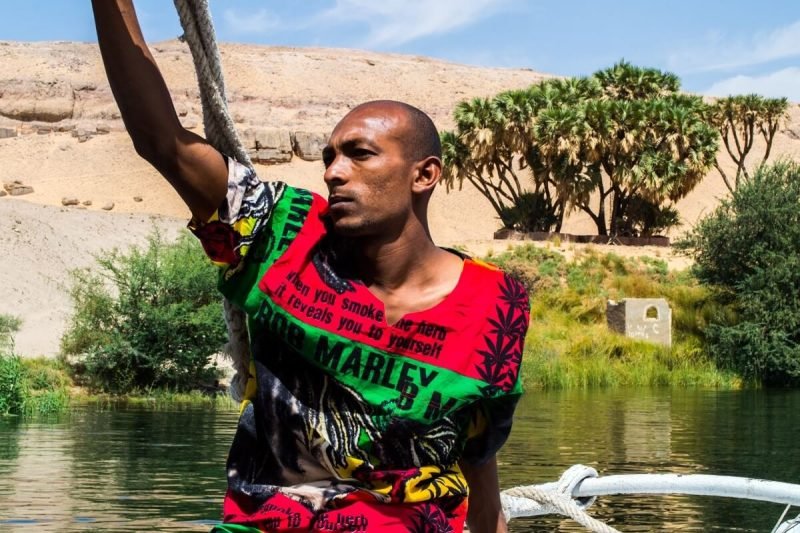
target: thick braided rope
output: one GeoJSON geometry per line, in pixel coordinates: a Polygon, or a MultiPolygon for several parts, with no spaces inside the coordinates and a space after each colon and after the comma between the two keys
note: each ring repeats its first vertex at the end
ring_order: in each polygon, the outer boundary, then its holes
{"type": "MultiPolygon", "coordinates": [[[[213,137],[220,137],[217,127],[219,110],[226,106],[226,96],[217,54],[214,49],[213,43],[204,37],[201,27],[205,27],[204,12],[209,7],[202,1],[192,2],[175,0],[175,4],[184,30],[184,37],[189,44],[191,49],[203,106],[206,131],[206,135],[209,139],[213,137]]],[[[225,142],[224,138],[218,140],[225,142]]]]}
{"type": "Polygon", "coordinates": [[[541,489],[535,486],[526,486],[524,487],[517,487],[505,490],[503,494],[509,496],[531,499],[540,504],[544,507],[543,514],[552,514],[557,513],[571,518],[588,529],[597,533],[620,533],[618,530],[592,517],[585,512],[582,507],[575,503],[571,497],[541,489]]]}
{"type": "Polygon", "coordinates": [[[593,467],[577,464],[568,468],[561,476],[557,482],[538,485],[520,486],[505,490],[501,494],[503,510],[507,518],[538,516],[550,514],[559,514],[570,517],[588,529],[601,533],[610,533],[616,530],[588,515],[586,511],[595,501],[596,497],[590,497],[575,499],[574,495],[582,482],[590,478],[598,478],[598,473],[593,467]]]}
{"type": "Polygon", "coordinates": [[[184,36],[191,49],[199,86],[203,110],[205,134],[210,143],[222,152],[231,155],[246,166],[252,166],[250,159],[239,138],[228,110],[220,55],[216,40],[207,0],[174,0],[184,31],[184,36]]]}
{"type": "MultiPolygon", "coordinates": [[[[204,130],[207,140],[221,152],[232,156],[238,161],[250,167],[252,163],[246,150],[238,136],[232,119],[228,111],[220,54],[217,44],[207,0],[174,0],[184,32],[184,36],[191,50],[197,76],[203,110],[204,130]]],[[[230,390],[231,396],[238,401],[242,400],[249,373],[250,352],[246,317],[245,313],[226,299],[223,303],[224,313],[229,340],[224,350],[231,359],[236,373],[231,383],[230,390]]]]}

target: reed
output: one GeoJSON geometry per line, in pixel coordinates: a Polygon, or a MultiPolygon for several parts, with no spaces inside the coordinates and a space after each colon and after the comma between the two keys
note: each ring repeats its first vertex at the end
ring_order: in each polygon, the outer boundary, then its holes
{"type": "Polygon", "coordinates": [[[29,417],[59,413],[65,411],[69,404],[69,391],[70,380],[64,367],[57,361],[50,359],[24,359],[12,354],[0,354],[0,415],[19,415],[29,417]]]}

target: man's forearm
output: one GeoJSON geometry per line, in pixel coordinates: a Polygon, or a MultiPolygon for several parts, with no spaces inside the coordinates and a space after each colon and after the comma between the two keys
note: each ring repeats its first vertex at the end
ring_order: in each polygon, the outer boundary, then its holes
{"type": "Polygon", "coordinates": [[[461,467],[470,488],[467,522],[471,533],[507,533],[507,524],[502,509],[499,493],[499,485],[496,459],[494,457],[482,465],[478,466],[462,463],[461,467]]]}

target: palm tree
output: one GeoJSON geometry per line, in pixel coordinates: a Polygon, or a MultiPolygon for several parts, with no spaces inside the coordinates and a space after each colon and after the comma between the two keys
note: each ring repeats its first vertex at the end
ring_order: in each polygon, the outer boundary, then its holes
{"type": "MultiPolygon", "coordinates": [[[[631,219],[638,215],[628,210],[631,203],[648,208],[637,212],[660,213],[662,203],[678,201],[698,183],[713,162],[717,147],[716,131],[703,120],[708,108],[699,97],[678,94],[679,81],[675,74],[633,66],[623,61],[588,78],[549,79],[522,90],[504,92],[492,99],[480,98],[460,103],[455,109],[456,131],[442,134],[445,167],[444,179],[449,189],[467,179],[485,196],[507,226],[517,224],[522,218],[528,227],[560,230],[564,215],[574,209],[582,210],[592,218],[600,235],[617,235],[626,228],[643,226],[631,219]],[[530,184],[521,179],[520,172],[526,169],[530,172],[530,184]]],[[[763,132],[769,132],[773,125],[764,123],[763,132]]],[[[775,106],[774,114],[780,114],[780,106],[775,106]]]]}
{"type": "Polygon", "coordinates": [[[442,150],[442,158],[443,164],[442,179],[448,192],[457,186],[459,190],[463,187],[464,180],[468,180],[489,202],[499,215],[507,205],[511,203],[507,198],[496,189],[496,185],[484,179],[481,166],[473,156],[470,149],[456,132],[444,131],[440,135],[442,150]]]}
{"type": "Polygon", "coordinates": [[[714,163],[728,189],[732,192],[737,189],[742,179],[750,179],[745,160],[752,150],[755,137],[760,134],[766,144],[761,162],[763,165],[769,158],[775,134],[788,117],[789,104],[787,98],[767,98],[754,94],[724,97],[712,104],[707,114],[707,118],[717,129],[729,156],[736,165],[736,172],[732,181],[722,168],[718,160],[714,163]]]}
{"type": "MultiPolygon", "coordinates": [[[[565,215],[571,210],[578,207],[592,178],[584,170],[582,152],[584,148],[578,131],[580,124],[576,122],[574,108],[587,99],[599,94],[600,86],[590,78],[548,79],[525,90],[505,92],[497,97],[498,103],[506,118],[508,141],[514,150],[520,153],[520,166],[530,168],[533,183],[531,194],[540,199],[539,205],[551,213],[555,222],[552,226],[555,231],[560,231],[565,215]]],[[[544,213],[540,220],[547,220],[544,213]]]]}
{"type": "Polygon", "coordinates": [[[673,202],[687,194],[699,181],[711,165],[716,147],[715,134],[703,121],[704,104],[699,98],[679,94],[677,76],[652,69],[644,69],[622,62],[595,74],[594,78],[602,89],[602,94],[585,102],[582,111],[584,123],[579,134],[584,147],[580,156],[592,172],[597,202],[593,208],[585,201],[579,206],[594,219],[599,234],[620,234],[626,221],[630,222],[629,205],[634,198],[644,200],[658,206],[668,200],[673,202]],[[610,204],[610,218],[606,220],[606,203],[610,204]]]}
{"type": "Polygon", "coordinates": [[[593,76],[599,83],[606,98],[617,100],[643,100],[661,97],[676,93],[680,87],[679,78],[674,74],[656,69],[636,67],[623,60],[609,68],[596,72],[593,76]]]}
{"type": "Polygon", "coordinates": [[[525,190],[519,174],[520,168],[514,165],[517,156],[510,142],[511,136],[507,127],[508,123],[496,99],[476,98],[470,101],[458,103],[455,110],[456,130],[452,132],[443,132],[441,136],[443,155],[443,179],[448,191],[457,185],[460,189],[465,179],[471,183],[491,204],[501,218],[519,201],[525,190]]]}

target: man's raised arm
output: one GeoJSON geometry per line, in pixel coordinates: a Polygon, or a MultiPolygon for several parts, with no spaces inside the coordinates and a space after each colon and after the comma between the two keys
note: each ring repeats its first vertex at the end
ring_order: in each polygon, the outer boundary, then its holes
{"type": "Polygon", "coordinates": [[[212,215],[225,197],[227,184],[227,167],[223,156],[201,137],[183,128],[178,118],[165,82],[145,42],[137,19],[132,0],[93,0],[92,3],[100,48],[108,79],[125,124],[138,154],[152,164],[172,185],[190,209],[195,220],[203,222],[212,215]]]}

